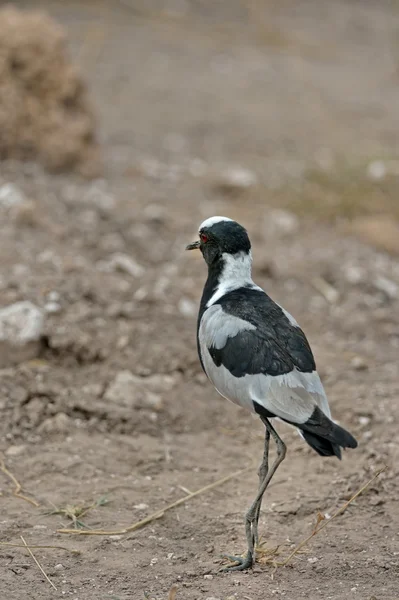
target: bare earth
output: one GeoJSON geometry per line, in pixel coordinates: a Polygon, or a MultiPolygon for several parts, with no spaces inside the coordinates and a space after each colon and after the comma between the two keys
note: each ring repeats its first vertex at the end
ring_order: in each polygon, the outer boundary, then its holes
{"type": "Polygon", "coordinates": [[[104,179],[87,183],[71,176],[50,176],[35,166],[1,165],[1,181],[18,185],[28,199],[25,206],[1,213],[0,306],[27,299],[43,307],[58,292],[61,311],[47,315],[45,344],[39,360],[2,370],[0,383],[1,447],[8,468],[40,505],[38,509],[12,495],[12,482],[0,472],[0,541],[61,546],[82,551],[79,555],[54,549],[33,550],[58,591],[53,590],[24,549],[0,546],[0,600],[66,598],[81,600],[166,600],[172,584],[178,584],[176,600],[280,598],[390,600],[399,599],[399,442],[398,427],[399,267],[396,259],[343,234],[337,228],[310,219],[283,218],[268,202],[277,186],[289,180],[299,183],[306,167],[336,154],[355,162],[393,153],[399,141],[397,51],[399,15],[394,2],[271,2],[249,19],[244,2],[132,2],[58,2],[16,2],[20,7],[44,7],[68,29],[72,55],[85,72],[96,107],[107,161],[104,179]],[[195,347],[196,310],[206,273],[200,257],[184,253],[184,245],[194,239],[199,222],[213,214],[226,214],[247,226],[253,241],[256,281],[293,314],[307,333],[336,418],[359,439],[359,449],[345,453],[342,461],[317,457],[289,427],[278,425],[289,452],[266,497],[261,522],[262,540],[270,550],[279,546],[279,560],[312,531],[319,511],[330,515],[382,467],[389,466],[376,482],[284,569],[258,564],[253,572],[219,574],[221,552],[242,553],[245,549],[243,514],[255,495],[263,442],[262,423],[218,396],[200,370],[195,347]],[[106,495],[108,503],[90,510],[80,519],[91,528],[115,531],[126,527],[191,492],[248,466],[246,473],[173,509],[140,530],[120,536],[73,536],[56,532],[73,524],[65,514],[44,514],[66,506],[89,505],[106,495]],[[229,194],[219,180],[224,168],[235,164],[252,170],[260,181],[251,193],[229,194]],[[144,269],[132,275],[115,266],[115,252],[127,255],[144,269]],[[320,276],[337,290],[332,303],[317,289],[320,276]],[[128,378],[131,394],[116,393],[115,378],[128,378]]]}

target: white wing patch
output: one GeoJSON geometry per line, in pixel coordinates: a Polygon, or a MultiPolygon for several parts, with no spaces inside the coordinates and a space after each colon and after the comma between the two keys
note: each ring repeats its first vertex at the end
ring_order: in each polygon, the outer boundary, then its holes
{"type": "Polygon", "coordinates": [[[241,331],[255,329],[253,325],[244,320],[229,315],[224,312],[220,305],[215,305],[206,310],[202,318],[199,329],[199,341],[201,356],[207,376],[221,395],[227,399],[253,412],[255,402],[277,417],[299,425],[309,419],[317,405],[327,417],[331,417],[328,401],[322,384],[317,372],[307,373],[300,372],[296,369],[283,375],[273,376],[261,374],[249,375],[242,377],[235,377],[222,365],[216,366],[208,350],[212,345],[219,349],[224,347],[228,337],[233,337],[241,331]]]}
{"type": "Polygon", "coordinates": [[[257,328],[247,321],[224,312],[220,305],[214,305],[206,310],[202,318],[199,330],[199,335],[200,347],[209,348],[212,346],[218,349],[225,347],[228,337],[234,337],[242,331],[254,330],[257,328]]]}

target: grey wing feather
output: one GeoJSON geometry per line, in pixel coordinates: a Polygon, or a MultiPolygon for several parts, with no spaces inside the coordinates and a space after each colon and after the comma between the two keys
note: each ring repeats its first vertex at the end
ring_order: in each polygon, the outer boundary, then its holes
{"type": "MultiPolygon", "coordinates": [[[[246,320],[225,312],[220,304],[216,304],[207,309],[203,315],[199,327],[198,335],[201,360],[205,371],[219,393],[230,400],[253,411],[255,401],[271,413],[282,419],[299,424],[304,423],[312,414],[317,405],[327,417],[331,417],[328,401],[317,371],[303,372],[294,367],[288,372],[278,375],[271,375],[261,372],[237,377],[224,365],[229,363],[224,354],[230,346],[240,347],[241,340],[246,360],[251,360],[251,348],[256,346],[258,355],[262,355],[262,338],[254,325],[246,320]],[[247,337],[255,334],[257,346],[247,344],[247,337]]],[[[264,339],[263,344],[269,349],[274,340],[264,339]]],[[[283,352],[279,346],[278,352],[283,352]]]]}

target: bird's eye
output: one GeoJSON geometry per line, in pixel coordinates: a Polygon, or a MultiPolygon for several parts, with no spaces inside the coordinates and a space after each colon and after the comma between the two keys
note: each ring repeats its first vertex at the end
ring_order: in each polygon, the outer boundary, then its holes
{"type": "Polygon", "coordinates": [[[206,243],[208,240],[208,236],[206,234],[202,233],[200,235],[200,239],[202,243],[206,243]]]}

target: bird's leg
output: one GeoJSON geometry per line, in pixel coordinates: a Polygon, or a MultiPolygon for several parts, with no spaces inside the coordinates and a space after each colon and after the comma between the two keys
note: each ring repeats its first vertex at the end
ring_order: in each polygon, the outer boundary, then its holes
{"type": "MultiPolygon", "coordinates": [[[[270,438],[270,430],[266,428],[265,434],[265,438],[263,459],[258,471],[259,481],[259,491],[261,486],[267,475],[268,471],[269,446],[270,438]]],[[[255,551],[258,546],[259,541],[258,528],[258,524],[259,520],[262,501],[262,496],[258,502],[255,514],[255,518],[252,524],[252,531],[255,551]]]]}
{"type": "MultiPolygon", "coordinates": [[[[227,555],[223,555],[227,558],[239,564],[224,568],[223,571],[238,571],[253,567],[255,555],[253,527],[256,517],[257,511],[260,510],[260,506],[264,493],[277,469],[286,456],[286,446],[276,431],[267,418],[261,417],[266,429],[276,442],[277,452],[277,456],[269,471],[267,473],[263,481],[259,487],[258,493],[253,503],[247,513],[245,518],[246,526],[246,534],[248,546],[248,550],[245,558],[227,555]]],[[[265,444],[266,446],[266,437],[265,444]]]]}

